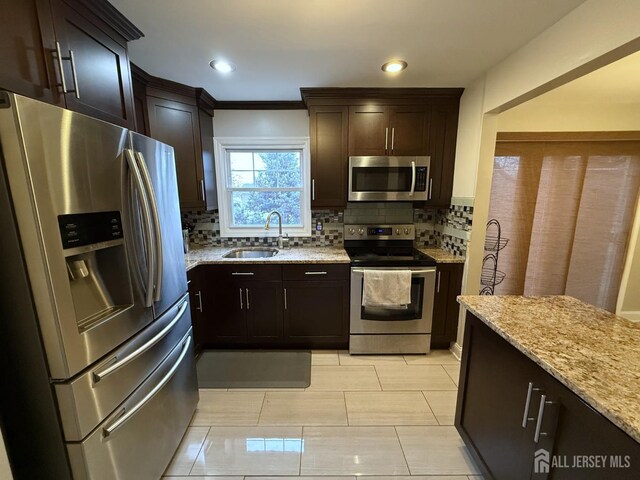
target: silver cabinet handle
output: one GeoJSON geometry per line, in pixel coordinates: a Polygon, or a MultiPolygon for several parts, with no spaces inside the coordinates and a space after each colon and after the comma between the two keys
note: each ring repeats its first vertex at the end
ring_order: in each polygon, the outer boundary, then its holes
{"type": "Polygon", "coordinates": [[[416,175],[416,168],[415,161],[411,161],[412,174],[411,189],[409,196],[413,196],[415,191],[416,175]]]}
{"type": "Polygon", "coordinates": [[[315,201],[315,179],[312,179],[312,200],[315,201]]]}
{"type": "Polygon", "coordinates": [[[431,200],[432,198],[432,192],[433,182],[433,178],[430,178],[429,183],[429,192],[428,199],[431,200]]]}
{"type": "Polygon", "coordinates": [[[394,150],[394,143],[395,131],[395,127],[392,128],[391,143],[391,151],[393,154],[394,150]]]}
{"type": "Polygon", "coordinates": [[[252,276],[255,274],[252,272],[232,272],[232,275],[235,276],[252,276]]]}
{"type": "Polygon", "coordinates": [[[57,40],[55,43],[56,47],[57,61],[60,72],[62,90],[64,94],[68,93],[68,90],[64,73],[63,65],[62,61],[63,59],[61,51],[60,43],[57,40]]]}
{"type": "Polygon", "coordinates": [[[172,378],[188,352],[191,341],[191,336],[189,336],[183,345],[181,354],[175,363],[164,378],[146,395],[142,399],[142,400],[133,407],[130,410],[109,426],[103,429],[103,436],[107,437],[113,433],[117,429],[129,420],[133,416],[161,390],[172,378]]]}
{"type": "Polygon", "coordinates": [[[441,271],[438,271],[437,274],[437,293],[441,292],[440,291],[440,285],[441,275],[441,271]]]}
{"type": "Polygon", "coordinates": [[[77,99],[80,99],[80,96],[78,84],[77,73],[75,63],[74,53],[73,50],[69,50],[69,56],[71,67],[72,76],[74,85],[74,92],[77,99]]]}
{"type": "Polygon", "coordinates": [[[284,309],[286,310],[288,309],[287,298],[287,290],[288,289],[284,288],[284,309]]]}
{"type": "Polygon", "coordinates": [[[542,425],[545,407],[547,404],[551,404],[554,402],[546,400],[547,396],[543,394],[541,396],[537,422],[534,437],[534,443],[538,443],[540,436],[545,436],[546,434],[545,432],[541,432],[542,425]]]}
{"type": "Polygon", "coordinates": [[[178,312],[172,321],[146,343],[135,350],[125,357],[100,372],[93,372],[93,377],[94,383],[97,383],[104,378],[118,370],[133,360],[141,355],[152,347],[168,334],[169,331],[174,327],[184,314],[187,308],[188,303],[186,300],[180,307],[178,312]]]}
{"type": "Polygon", "coordinates": [[[325,271],[309,271],[304,273],[306,274],[304,275],[327,275],[327,272],[325,271]]]}
{"type": "Polygon", "coordinates": [[[386,127],[385,130],[385,153],[388,149],[388,127],[386,127]]]}
{"type": "Polygon", "coordinates": [[[240,307],[241,311],[243,308],[243,295],[242,288],[239,288],[240,307]]]}
{"type": "Polygon", "coordinates": [[[161,298],[163,270],[163,262],[162,235],[158,208],[156,198],[154,192],[153,187],[143,154],[136,150],[135,155],[138,161],[139,170],[147,192],[147,198],[152,216],[154,235],[154,246],[156,254],[155,258],[156,262],[155,269],[154,299],[157,303],[161,298]]]}
{"type": "Polygon", "coordinates": [[[529,381],[528,387],[524,410],[522,424],[522,428],[526,428],[527,422],[532,421],[536,418],[534,417],[528,417],[528,414],[530,407],[532,392],[542,390],[539,388],[534,388],[533,383],[529,381]]]}
{"type": "Polygon", "coordinates": [[[246,294],[246,298],[247,310],[251,309],[250,308],[249,290],[247,287],[245,290],[246,294]]]}
{"type": "Polygon", "coordinates": [[[147,265],[147,272],[145,302],[145,306],[149,307],[153,304],[154,282],[154,269],[156,265],[156,249],[153,248],[152,216],[146,190],[144,186],[142,177],[132,151],[129,149],[125,149],[125,158],[134,180],[141,201],[141,205],[143,224],[143,239],[145,246],[147,265]]]}
{"type": "Polygon", "coordinates": [[[204,180],[203,178],[200,182],[201,190],[202,200],[204,201],[206,200],[205,193],[205,187],[204,180]]]}
{"type": "Polygon", "coordinates": [[[199,291],[195,294],[198,298],[198,307],[196,307],[196,310],[200,312],[203,312],[202,301],[202,296],[201,291],[199,291]]]}

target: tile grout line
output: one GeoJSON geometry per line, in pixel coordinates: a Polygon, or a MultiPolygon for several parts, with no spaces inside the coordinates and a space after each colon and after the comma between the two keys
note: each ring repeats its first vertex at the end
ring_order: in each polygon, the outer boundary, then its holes
{"type": "Polygon", "coordinates": [[[429,409],[435,418],[438,425],[441,425],[440,421],[436,415],[428,400],[428,399],[425,394],[425,391],[421,391],[422,395],[425,400],[427,404],[429,409]]]}
{"type": "Polygon", "coordinates": [[[305,426],[302,426],[301,429],[301,440],[300,438],[301,443],[300,450],[301,450],[299,458],[299,469],[298,476],[301,476],[301,471],[302,457],[304,453],[304,432],[305,426]]]}
{"type": "Polygon", "coordinates": [[[347,426],[350,426],[349,413],[347,404],[346,399],[346,392],[344,391],[342,392],[344,401],[346,418],[347,420],[347,426]]]}
{"type": "Polygon", "coordinates": [[[187,475],[188,476],[190,476],[192,471],[205,444],[208,436],[211,431],[212,426],[209,426],[206,433],[203,441],[197,453],[194,458],[194,461],[191,466],[187,475]]]}
{"type": "Polygon", "coordinates": [[[264,406],[264,405],[266,401],[266,397],[267,391],[263,392],[263,397],[260,409],[257,420],[256,425],[257,426],[261,425],[260,424],[260,421],[264,406]]]}
{"type": "Polygon", "coordinates": [[[375,372],[379,387],[380,387],[380,391],[384,391],[383,387],[378,374],[376,366],[374,365],[373,367],[375,372]]]}
{"type": "Polygon", "coordinates": [[[394,430],[396,434],[396,437],[400,446],[407,469],[408,470],[410,476],[412,474],[406,456],[402,443],[399,437],[398,431],[396,426],[393,426],[394,430]]]}

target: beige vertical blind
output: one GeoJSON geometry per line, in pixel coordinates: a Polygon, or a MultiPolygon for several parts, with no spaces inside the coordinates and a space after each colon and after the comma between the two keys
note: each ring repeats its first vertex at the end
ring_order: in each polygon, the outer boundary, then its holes
{"type": "Polygon", "coordinates": [[[629,233],[640,186],[640,141],[556,141],[537,138],[536,141],[520,141],[498,142],[496,149],[489,217],[499,222],[503,246],[496,258],[495,254],[484,263],[483,280],[496,278],[491,272],[491,268],[498,272],[497,282],[489,292],[496,294],[514,294],[537,295],[566,294],[611,311],[615,308],[629,233]]]}

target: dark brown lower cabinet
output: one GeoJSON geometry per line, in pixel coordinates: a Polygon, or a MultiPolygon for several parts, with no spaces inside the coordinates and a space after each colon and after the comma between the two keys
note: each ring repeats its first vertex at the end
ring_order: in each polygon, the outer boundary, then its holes
{"type": "Polygon", "coordinates": [[[435,349],[440,348],[449,348],[451,342],[456,342],[458,326],[459,306],[456,299],[461,292],[462,278],[464,265],[460,263],[439,263],[437,267],[436,288],[434,302],[431,342],[431,348],[435,349]]]}
{"type": "Polygon", "coordinates": [[[458,430],[486,478],[500,480],[551,479],[555,480],[574,479],[602,480],[609,479],[623,480],[640,478],[640,444],[583,401],[579,397],[474,316],[469,313],[466,319],[461,372],[455,423],[458,430]],[[572,468],[575,456],[606,455],[609,468],[572,468]],[[611,468],[611,459],[625,466],[629,460],[629,468],[611,468]],[[550,462],[548,470],[542,467],[547,454],[550,462]],[[540,434],[536,442],[535,434],[539,422],[540,434]],[[533,468],[537,456],[539,469],[533,468]],[[545,401],[541,416],[540,404],[545,401]]]}
{"type": "Polygon", "coordinates": [[[347,348],[348,341],[349,265],[308,266],[302,265],[200,265],[189,272],[191,298],[195,343],[203,348],[248,347],[271,348],[313,348],[317,347],[334,348],[347,348]]]}

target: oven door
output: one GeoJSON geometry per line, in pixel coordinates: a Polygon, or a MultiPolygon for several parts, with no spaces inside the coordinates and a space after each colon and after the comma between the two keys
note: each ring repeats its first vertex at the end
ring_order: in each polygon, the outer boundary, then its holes
{"type": "Polygon", "coordinates": [[[362,299],[364,272],[367,267],[351,268],[350,330],[350,334],[401,334],[410,333],[427,334],[431,332],[433,306],[435,289],[436,267],[377,267],[368,269],[375,270],[412,270],[411,302],[406,309],[400,308],[366,307],[362,306],[362,299]]]}
{"type": "Polygon", "coordinates": [[[411,157],[353,156],[349,159],[349,201],[421,201],[429,199],[429,157],[411,157]]]}

